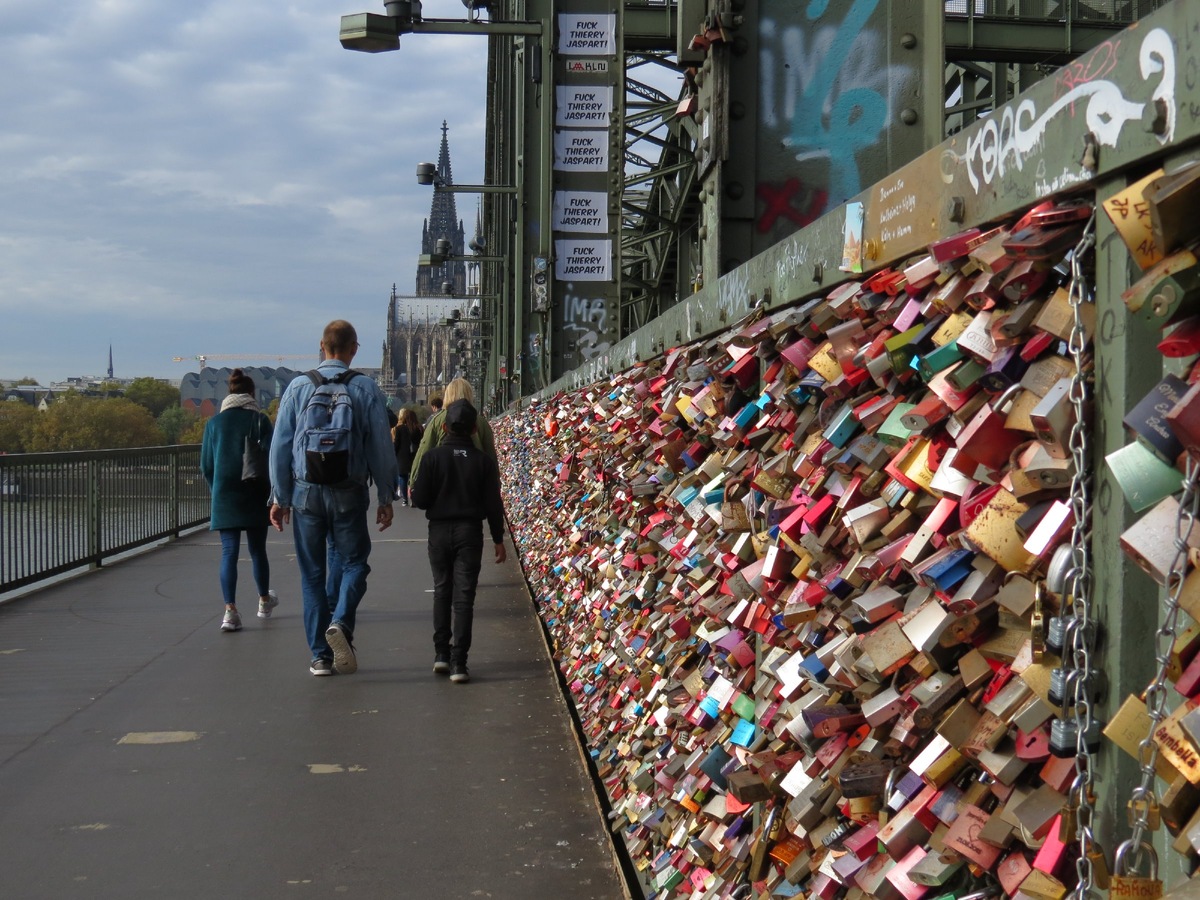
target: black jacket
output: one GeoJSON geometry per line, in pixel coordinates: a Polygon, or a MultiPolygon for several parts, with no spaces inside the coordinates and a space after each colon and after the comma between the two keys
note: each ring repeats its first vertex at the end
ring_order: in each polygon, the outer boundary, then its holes
{"type": "Polygon", "coordinates": [[[494,544],[502,543],[504,534],[504,519],[497,462],[487,454],[476,448],[470,439],[448,434],[443,443],[423,456],[417,478],[411,489],[411,500],[414,506],[425,510],[427,520],[487,519],[494,544]]]}

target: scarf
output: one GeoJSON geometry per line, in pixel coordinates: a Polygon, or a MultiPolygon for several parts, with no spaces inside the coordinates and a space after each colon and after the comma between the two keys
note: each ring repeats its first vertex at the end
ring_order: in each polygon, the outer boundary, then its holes
{"type": "Polygon", "coordinates": [[[223,400],[220,409],[220,413],[232,408],[241,408],[250,409],[254,411],[259,411],[258,405],[254,397],[248,394],[229,394],[223,400]]]}

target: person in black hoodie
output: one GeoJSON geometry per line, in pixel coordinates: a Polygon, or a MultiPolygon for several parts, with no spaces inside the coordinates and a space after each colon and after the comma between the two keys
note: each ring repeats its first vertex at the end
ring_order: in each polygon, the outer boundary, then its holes
{"type": "Polygon", "coordinates": [[[434,584],[434,673],[449,674],[453,683],[469,682],[467,659],[472,640],[473,608],[482,560],[483,542],[482,519],[487,519],[495,549],[495,563],[505,563],[504,518],[497,462],[475,446],[471,439],[477,425],[478,413],[468,400],[459,400],[447,405],[443,426],[447,435],[442,444],[425,454],[410,492],[413,506],[425,510],[429,526],[428,551],[434,584]]]}

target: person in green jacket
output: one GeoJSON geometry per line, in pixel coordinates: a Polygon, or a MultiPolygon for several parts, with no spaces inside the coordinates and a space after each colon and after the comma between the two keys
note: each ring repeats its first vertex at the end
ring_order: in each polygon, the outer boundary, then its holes
{"type": "Polygon", "coordinates": [[[266,454],[271,444],[272,426],[269,418],[261,412],[255,399],[254,381],[240,369],[234,369],[229,378],[229,393],[223,401],[219,413],[206,423],[201,447],[201,470],[211,492],[210,529],[220,533],[222,548],[220,582],[226,608],[220,631],[238,631],[243,627],[236,603],[237,568],[241,533],[245,532],[254,578],[259,594],[258,616],[266,620],[279,602],[275,591],[270,589],[270,567],[266,552],[266,541],[269,519],[270,482],[265,470],[263,479],[243,480],[243,460],[248,438],[266,454]]]}
{"type": "MultiPolygon", "coordinates": [[[[428,451],[440,445],[446,436],[443,424],[446,414],[445,409],[458,400],[466,400],[474,406],[473,388],[465,378],[456,378],[447,385],[443,398],[444,408],[435,413],[428,421],[409,473],[409,488],[416,482],[422,459],[428,451]]],[[[497,459],[492,430],[484,417],[479,414],[476,431],[472,436],[472,440],[477,449],[482,450],[494,459],[497,459]]]]}

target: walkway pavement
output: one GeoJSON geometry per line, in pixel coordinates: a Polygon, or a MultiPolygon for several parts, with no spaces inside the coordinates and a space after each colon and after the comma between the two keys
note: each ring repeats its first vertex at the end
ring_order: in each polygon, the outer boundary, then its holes
{"type": "Polygon", "coordinates": [[[0,893],[6,898],[334,898],[621,898],[627,895],[514,553],[498,568],[486,556],[477,605],[470,685],[456,685],[432,673],[430,579],[421,513],[397,507],[397,525],[376,536],[368,592],[358,616],[359,673],[318,679],[309,674],[290,530],[269,540],[273,584],[283,601],[270,620],[256,619],[250,570],[244,551],[239,573],[245,630],[220,634],[219,541],[207,531],[0,607],[0,893]]]}

